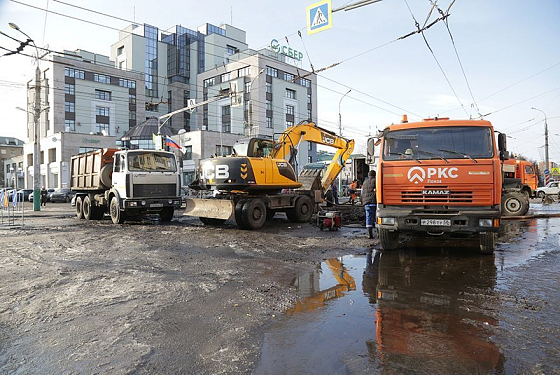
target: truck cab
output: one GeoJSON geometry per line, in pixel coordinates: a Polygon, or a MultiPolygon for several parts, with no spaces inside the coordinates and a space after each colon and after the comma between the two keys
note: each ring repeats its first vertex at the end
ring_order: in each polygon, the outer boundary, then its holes
{"type": "Polygon", "coordinates": [[[405,122],[387,127],[378,138],[379,156],[377,163],[377,223],[381,245],[386,249],[397,248],[400,233],[456,236],[479,235],[481,252],[490,253],[494,251],[496,233],[499,229],[501,211],[500,207],[502,185],[501,158],[505,158],[505,135],[500,134],[500,148],[496,143],[492,123],[481,120],[450,120],[446,118],[436,118],[414,123],[405,122]]]}

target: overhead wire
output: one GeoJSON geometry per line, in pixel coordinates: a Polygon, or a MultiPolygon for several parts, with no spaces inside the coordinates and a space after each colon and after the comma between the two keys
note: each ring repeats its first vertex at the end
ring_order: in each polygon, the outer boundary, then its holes
{"type": "Polygon", "coordinates": [[[419,33],[421,34],[425,42],[425,43],[437,64],[440,70],[452,91],[456,98],[466,115],[470,117],[469,113],[466,110],[449,79],[431,47],[423,31],[419,31],[421,30],[420,26],[413,13],[407,1],[408,0],[404,0],[405,3],[414,21],[419,33]]]}

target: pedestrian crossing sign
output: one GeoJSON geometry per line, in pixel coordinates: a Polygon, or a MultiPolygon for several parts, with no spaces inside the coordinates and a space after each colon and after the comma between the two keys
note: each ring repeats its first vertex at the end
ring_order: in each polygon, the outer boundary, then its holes
{"type": "Polygon", "coordinates": [[[332,27],[332,9],[331,0],[323,0],[307,7],[307,29],[309,35],[328,29],[332,27]]]}

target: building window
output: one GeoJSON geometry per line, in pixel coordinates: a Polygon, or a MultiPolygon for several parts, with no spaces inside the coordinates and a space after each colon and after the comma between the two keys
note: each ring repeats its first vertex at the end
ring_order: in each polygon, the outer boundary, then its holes
{"type": "Polygon", "coordinates": [[[231,125],[230,121],[226,121],[222,122],[222,132],[226,133],[230,133],[231,131],[231,125]]]}
{"type": "Polygon", "coordinates": [[[230,115],[231,112],[230,105],[226,105],[221,107],[222,113],[222,115],[230,115]]]}
{"type": "Polygon", "coordinates": [[[129,120],[135,120],[138,118],[136,117],[137,115],[135,111],[129,111],[129,120]]]}
{"type": "Polygon", "coordinates": [[[310,156],[308,156],[308,163],[312,163],[313,161],[312,162],[312,157],[310,156]]]}
{"type": "Polygon", "coordinates": [[[231,79],[231,75],[229,72],[227,73],[222,74],[220,80],[222,83],[225,82],[229,81],[231,79]]]}
{"type": "Polygon", "coordinates": [[[118,48],[117,51],[117,56],[120,56],[124,51],[124,46],[122,46],[118,48]]]}
{"type": "Polygon", "coordinates": [[[311,94],[308,93],[307,96],[307,104],[311,104],[312,103],[311,100],[311,94]]]}
{"type": "Polygon", "coordinates": [[[98,133],[104,133],[104,135],[110,135],[109,131],[110,125],[108,124],[96,123],[96,129],[98,133]]]}
{"type": "Polygon", "coordinates": [[[296,92],[295,90],[287,89],[286,90],[286,98],[292,99],[296,99],[296,92]]]}
{"type": "Polygon", "coordinates": [[[301,78],[300,81],[300,85],[301,85],[308,88],[311,86],[311,81],[307,79],[303,78],[301,78]]]}
{"type": "Polygon", "coordinates": [[[147,103],[146,103],[145,107],[147,111],[152,111],[157,112],[158,110],[158,104],[153,103],[149,102],[147,103]]]}
{"type": "Polygon", "coordinates": [[[99,149],[100,148],[90,147],[79,147],[79,153],[82,154],[80,153],[85,153],[99,149]]]}
{"type": "Polygon", "coordinates": [[[224,156],[231,155],[233,151],[233,150],[232,146],[224,146],[216,145],[216,155],[220,156],[224,156]]]}
{"type": "Polygon", "coordinates": [[[245,85],[245,93],[249,93],[251,88],[251,84],[250,82],[246,82],[245,85]]]}
{"type": "Polygon", "coordinates": [[[65,102],[65,112],[75,112],[75,103],[71,102],[65,102]]]}
{"type": "Polygon", "coordinates": [[[266,110],[272,111],[272,101],[270,100],[266,100],[266,110]]]}
{"type": "Polygon", "coordinates": [[[111,78],[110,80],[110,76],[96,73],[94,73],[94,81],[97,82],[101,83],[110,84],[111,78]]]}
{"type": "Polygon", "coordinates": [[[215,83],[215,77],[210,78],[206,79],[203,82],[203,87],[209,87],[214,85],[215,83]]]}
{"type": "Polygon", "coordinates": [[[132,88],[136,88],[136,82],[131,80],[120,78],[119,81],[119,86],[123,87],[132,88]]]}
{"type": "Polygon", "coordinates": [[[75,95],[75,85],[71,84],[65,84],[65,94],[74,95],[75,95]]]}
{"type": "Polygon", "coordinates": [[[312,112],[309,108],[307,111],[307,119],[308,121],[312,121],[312,112]]]}
{"type": "Polygon", "coordinates": [[[308,143],[308,151],[312,151],[313,149],[313,143],[309,142],[308,143]]]}
{"type": "Polygon", "coordinates": [[[239,52],[238,48],[234,47],[235,46],[226,45],[226,52],[230,55],[231,55],[235,54],[239,52]]]}
{"type": "Polygon", "coordinates": [[[238,69],[238,77],[250,76],[250,67],[245,67],[243,68],[238,69]]]}
{"type": "Polygon", "coordinates": [[[203,118],[204,120],[208,120],[208,110],[207,108],[203,110],[203,118]]]}
{"type": "Polygon", "coordinates": [[[65,70],[65,76],[74,78],[79,79],[83,79],[85,78],[85,74],[83,70],[75,69],[66,67],[65,70]]]}
{"type": "Polygon", "coordinates": [[[104,116],[108,117],[110,112],[110,108],[108,107],[96,106],[96,115],[100,116],[104,116]]]}
{"type": "Polygon", "coordinates": [[[292,121],[286,121],[286,126],[289,127],[293,126],[294,124],[294,122],[292,121]]]}
{"type": "Polygon", "coordinates": [[[266,70],[266,75],[268,75],[274,77],[278,77],[278,70],[276,68],[268,67],[267,65],[266,70]]]}
{"type": "Polygon", "coordinates": [[[273,119],[269,117],[266,117],[266,124],[267,128],[273,128],[273,119]]]}
{"type": "Polygon", "coordinates": [[[136,103],[136,95],[134,94],[129,94],[129,104],[131,104],[135,105],[136,103]]]}
{"type": "Polygon", "coordinates": [[[266,82],[266,92],[268,93],[272,93],[272,84],[268,82],[266,82]]]}
{"type": "Polygon", "coordinates": [[[109,101],[111,100],[111,92],[107,91],[97,90],[95,90],[95,98],[97,99],[109,101]]]}
{"type": "Polygon", "coordinates": [[[287,81],[293,82],[295,78],[295,75],[294,75],[290,73],[284,72],[284,80],[287,81]]]}
{"type": "Polygon", "coordinates": [[[75,131],[75,120],[65,120],[65,131],[68,132],[75,131]]]}
{"type": "Polygon", "coordinates": [[[185,146],[184,148],[185,152],[183,156],[183,159],[186,160],[192,160],[192,146],[185,146]]]}
{"type": "Polygon", "coordinates": [[[294,115],[294,106],[290,105],[286,105],[286,114],[290,115],[294,115]]]}

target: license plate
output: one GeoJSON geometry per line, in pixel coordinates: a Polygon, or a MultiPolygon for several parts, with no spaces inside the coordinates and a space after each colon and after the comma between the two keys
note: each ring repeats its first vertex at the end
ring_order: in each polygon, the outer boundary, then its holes
{"type": "Polygon", "coordinates": [[[451,220],[435,219],[421,219],[421,225],[432,226],[451,226],[451,220]]]}
{"type": "Polygon", "coordinates": [[[155,204],[150,204],[150,207],[153,208],[159,208],[163,207],[163,204],[161,203],[153,203],[155,204]]]}

